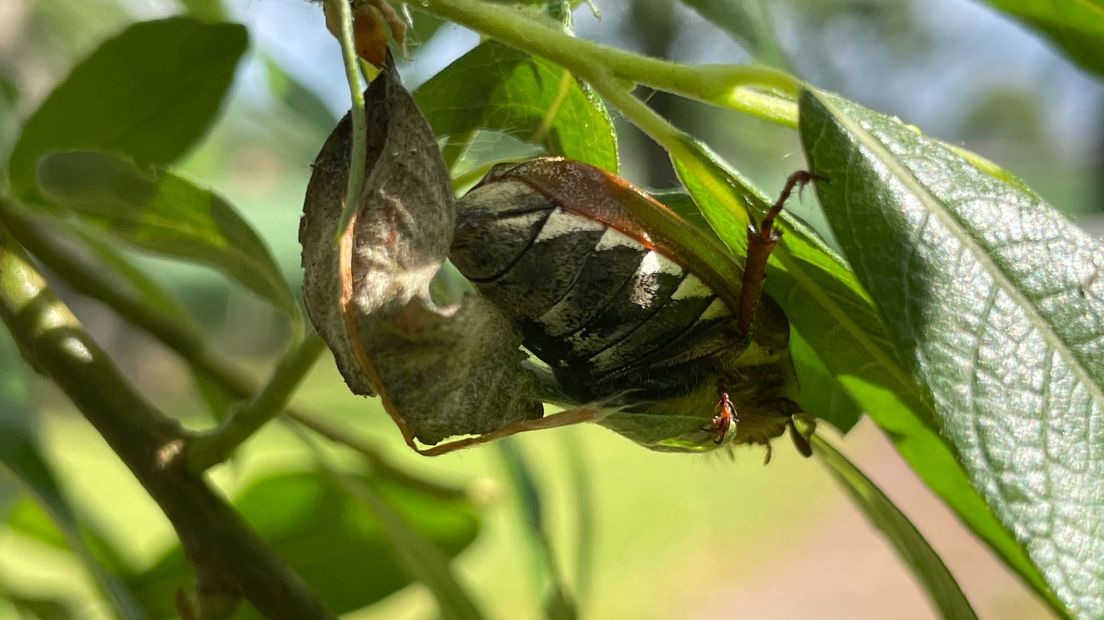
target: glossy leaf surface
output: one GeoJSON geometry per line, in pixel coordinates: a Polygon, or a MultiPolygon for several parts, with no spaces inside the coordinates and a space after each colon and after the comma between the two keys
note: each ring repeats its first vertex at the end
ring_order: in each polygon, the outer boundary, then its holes
{"type": "Polygon", "coordinates": [[[461,136],[482,129],[506,132],[520,140],[540,144],[550,153],[585,162],[611,172],[617,172],[617,149],[612,124],[601,103],[588,95],[570,73],[546,60],[538,59],[494,41],[485,41],[440,72],[415,91],[415,100],[438,136],[461,136]]]}
{"type": "Polygon", "coordinates": [[[903,365],[930,396],[944,435],[992,511],[1021,544],[1059,599],[1078,617],[1101,617],[1104,607],[1104,438],[1096,430],[1104,419],[1104,286],[1094,275],[1104,268],[1104,247],[1032,193],[980,171],[955,154],[898,121],[829,94],[806,92],[801,97],[801,134],[813,171],[830,181],[817,183],[817,190],[837,237],[863,284],[873,295],[903,365]]]}
{"type": "MultiPolygon", "coordinates": [[[[925,482],[972,529],[1041,592],[1047,591],[1042,580],[1016,541],[994,517],[948,446],[940,438],[929,398],[904,369],[872,302],[852,273],[813,236],[782,217],[784,235],[771,260],[764,290],[783,306],[795,334],[793,351],[798,370],[815,370],[815,374],[797,377],[802,385],[802,404],[813,415],[833,411],[840,392],[855,400],[891,439],[896,449],[925,482]],[[816,393],[803,387],[824,384],[825,371],[833,378],[829,388],[816,393]],[[814,357],[803,362],[801,356],[811,351],[814,357]]],[[[746,203],[764,210],[767,199],[701,145],[694,144],[696,158],[674,161],[680,177],[717,233],[737,255],[746,251],[746,203]]]]}

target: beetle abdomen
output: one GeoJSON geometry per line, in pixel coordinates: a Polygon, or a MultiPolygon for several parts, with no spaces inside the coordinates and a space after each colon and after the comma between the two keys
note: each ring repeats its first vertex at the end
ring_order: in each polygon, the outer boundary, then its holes
{"type": "MultiPolygon", "coordinates": [[[[569,391],[591,398],[605,397],[621,390],[647,388],[640,384],[640,374],[661,360],[663,350],[675,341],[684,342],[731,318],[727,307],[702,280],[642,238],[549,199],[522,181],[500,177],[473,190],[460,201],[456,234],[450,257],[461,272],[521,325],[527,347],[563,378],[570,378],[569,391]]],[[[628,220],[627,214],[609,221],[628,220]]],[[[675,384],[681,383],[677,377],[668,377],[675,384]]]]}

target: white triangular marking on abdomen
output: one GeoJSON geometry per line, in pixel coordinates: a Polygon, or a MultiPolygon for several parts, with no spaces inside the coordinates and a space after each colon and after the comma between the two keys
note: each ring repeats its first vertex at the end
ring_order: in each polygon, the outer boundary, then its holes
{"type": "Polygon", "coordinates": [[[671,300],[677,300],[708,297],[713,295],[712,291],[697,277],[691,273],[682,281],[676,290],[672,295],[671,300]]]}
{"type": "Polygon", "coordinates": [[[539,243],[565,235],[604,230],[605,226],[598,222],[573,214],[558,207],[549,215],[534,243],[539,243]]]}

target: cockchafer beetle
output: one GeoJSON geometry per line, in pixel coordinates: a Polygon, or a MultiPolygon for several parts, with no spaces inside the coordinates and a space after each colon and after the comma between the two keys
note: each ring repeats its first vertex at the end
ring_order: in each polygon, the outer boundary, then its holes
{"type": "Polygon", "coordinates": [[[749,251],[743,266],[716,241],[625,180],[584,163],[557,158],[542,158],[521,163],[498,165],[458,203],[457,228],[449,256],[461,273],[521,326],[525,347],[549,367],[566,404],[602,403],[633,414],[702,416],[702,427],[694,433],[651,442],[649,448],[670,451],[706,451],[725,444],[763,444],[768,444],[788,428],[799,451],[808,457],[810,425],[795,426],[797,384],[788,348],[789,326],[781,307],[761,292],[767,258],[779,237],[772,224],[792,190],[812,180],[808,172],[793,173],[776,203],[758,224],[748,227],[749,251]]]}

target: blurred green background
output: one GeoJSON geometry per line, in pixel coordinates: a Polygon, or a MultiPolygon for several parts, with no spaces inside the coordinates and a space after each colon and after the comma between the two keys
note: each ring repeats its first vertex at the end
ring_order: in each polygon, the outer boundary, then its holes
{"type": "MultiPolygon", "coordinates": [[[[591,578],[581,597],[585,616],[597,618],[930,618],[933,612],[901,563],[834,486],[826,472],[781,443],[770,466],[761,466],[762,452],[743,450],[735,458],[651,454],[600,428],[583,427],[532,434],[518,440],[535,466],[556,551],[571,584],[575,584],[579,536],[592,551],[591,578]],[[593,495],[594,523],[580,522],[570,454],[580,447],[593,495]]],[[[1023,177],[1039,194],[1092,230],[1104,231],[1104,89],[1018,25],[969,0],[783,0],[770,3],[758,35],[772,38],[770,59],[812,82],[923,128],[925,132],[983,154],[1023,177]]],[[[226,196],[260,232],[293,282],[299,282],[297,224],[310,163],[348,98],[337,46],[324,29],[320,9],[302,0],[226,0],[228,16],[249,26],[252,48],[222,117],[205,141],[179,166],[186,175],[226,196]],[[317,100],[272,81],[274,62],[317,95],[317,100]]],[[[296,401],[373,442],[384,454],[432,479],[467,486],[484,508],[485,521],[477,541],[458,559],[461,577],[493,618],[541,618],[540,600],[517,506],[498,451],[484,447],[427,460],[410,453],[377,402],[350,396],[326,354],[296,401]]],[[[23,120],[77,60],[130,21],[177,14],[180,4],[166,0],[1,0],[0,22],[0,156],[7,155],[23,120]]],[[[135,565],[150,563],[174,540],[161,513],[95,433],[47,383],[34,384],[44,442],[68,493],[135,565]]],[[[946,561],[982,618],[1048,618],[1048,612],[918,482],[872,425],[864,420],[842,441],[844,448],[908,515],[946,561]]],[[[688,63],[748,61],[749,53],[695,13],[670,0],[598,1],[600,22],[583,7],[575,13],[578,36],[688,63]]],[[[205,269],[143,257],[141,262],[200,319],[216,349],[263,375],[287,337],[283,323],[265,306],[205,269]]],[[[710,144],[761,187],[774,188],[803,163],[795,132],[660,93],[648,98],[650,105],[710,144]]],[[[148,398],[196,429],[212,424],[184,366],[160,346],[122,324],[94,301],[68,296],[79,316],[148,398]]],[[[67,600],[82,618],[107,615],[83,569],[69,555],[0,527],[0,584],[67,600]]],[[[263,430],[215,479],[230,494],[268,472],[308,465],[313,456],[281,424],[263,430]]],[[[400,68],[411,89],[479,42],[473,32],[419,18],[409,58],[400,68]]],[[[664,153],[620,122],[623,175],[645,187],[667,188],[675,183],[664,153]]],[[[416,584],[353,616],[359,618],[432,618],[434,601],[416,584]]],[[[480,135],[475,150],[512,148],[496,135],[480,135]]],[[[793,208],[815,224],[815,199],[793,208]]],[[[0,602],[0,618],[15,617],[15,609],[0,602]]],[[[350,454],[332,448],[333,458],[349,462],[350,454]]]]}

